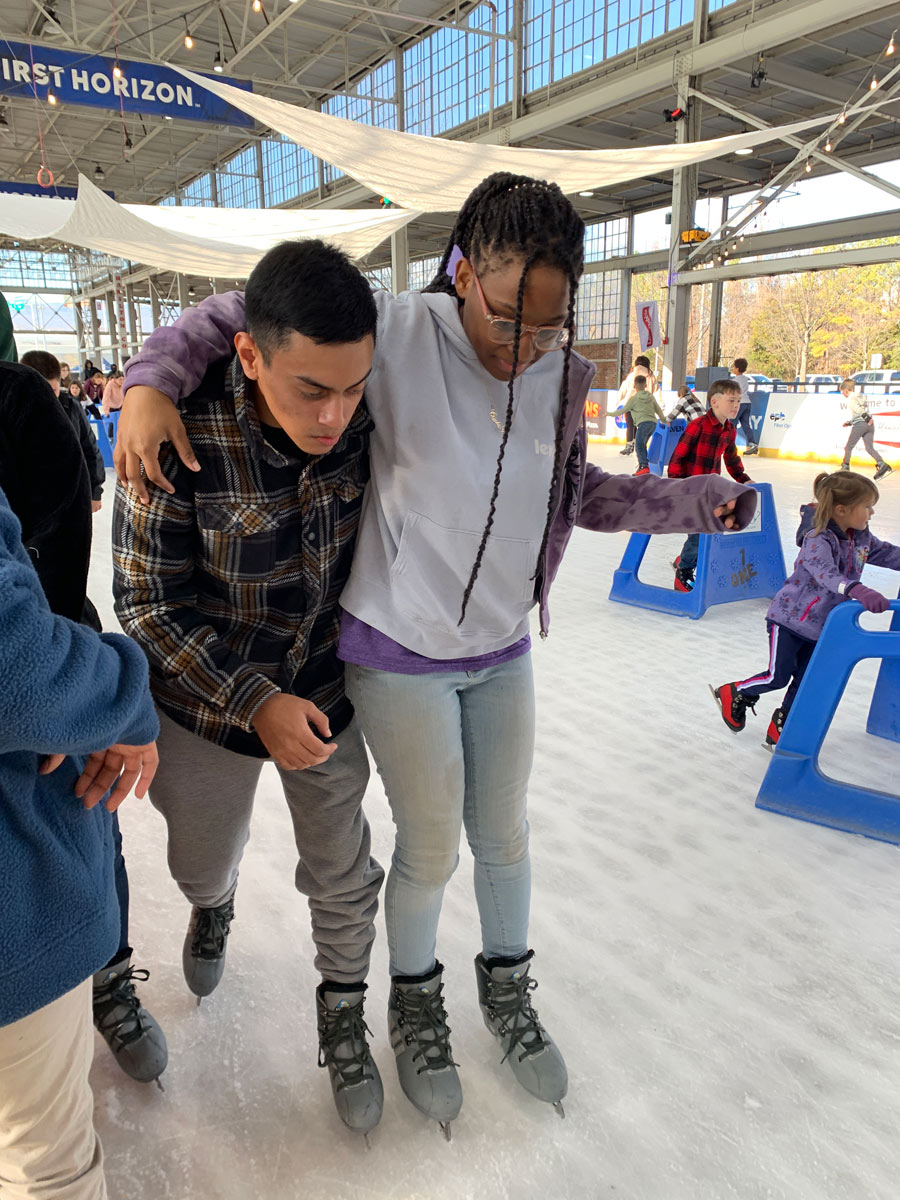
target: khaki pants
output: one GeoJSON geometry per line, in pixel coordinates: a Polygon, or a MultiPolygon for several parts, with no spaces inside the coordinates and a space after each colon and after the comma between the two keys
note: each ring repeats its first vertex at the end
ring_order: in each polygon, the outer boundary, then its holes
{"type": "Polygon", "coordinates": [[[92,984],[90,977],[72,991],[17,1022],[0,1028],[0,1195],[5,1200],[36,1198],[43,1200],[107,1200],[101,1149],[93,1124],[93,1098],[88,1079],[94,1044],[91,1006],[92,984]]]}

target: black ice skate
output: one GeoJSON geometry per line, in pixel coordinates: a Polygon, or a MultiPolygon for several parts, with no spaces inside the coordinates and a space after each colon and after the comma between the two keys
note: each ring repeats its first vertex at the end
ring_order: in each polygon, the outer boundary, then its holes
{"type": "Polygon", "coordinates": [[[224,969],[226,944],[234,914],[234,899],[233,895],[220,905],[207,908],[197,906],[193,907],[183,949],[183,968],[185,979],[190,990],[200,1000],[214,991],[221,979],[224,969]]]}

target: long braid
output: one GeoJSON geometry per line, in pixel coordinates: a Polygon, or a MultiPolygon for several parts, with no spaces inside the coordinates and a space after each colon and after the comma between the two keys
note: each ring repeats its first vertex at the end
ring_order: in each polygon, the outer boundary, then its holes
{"type": "Polygon", "coordinates": [[[459,212],[434,277],[423,291],[457,296],[454,280],[446,272],[455,246],[477,271],[524,261],[517,297],[512,373],[509,382],[509,397],[486,524],[463,597],[460,620],[461,624],[479,572],[494,521],[503,463],[513,420],[515,371],[519,360],[522,315],[527,274],[532,265],[543,264],[563,270],[569,281],[569,300],[566,323],[570,335],[564,353],[551,488],[535,578],[542,568],[553,517],[553,496],[559,484],[566,417],[569,403],[568,388],[570,363],[575,330],[575,298],[584,263],[584,223],[557,185],[533,178],[501,172],[488,177],[474,189],[459,212]]]}
{"type": "Polygon", "coordinates": [[[572,348],[575,335],[575,308],[578,280],[576,276],[570,274],[570,292],[566,326],[569,332],[569,337],[563,351],[564,361],[560,392],[560,404],[556,430],[554,465],[551,482],[546,521],[533,578],[537,578],[542,568],[552,522],[554,515],[553,497],[557,487],[562,466],[562,450],[569,400],[568,385],[572,348]]]}
{"type": "Polygon", "coordinates": [[[525,262],[520,279],[517,294],[515,322],[515,332],[512,357],[512,368],[508,388],[508,402],[487,519],[478,550],[462,600],[461,613],[458,625],[464,620],[469,598],[480,568],[489,535],[493,524],[502,471],[503,462],[513,420],[515,395],[514,388],[516,372],[518,366],[521,337],[521,322],[527,274],[534,261],[534,256],[525,262]]]}

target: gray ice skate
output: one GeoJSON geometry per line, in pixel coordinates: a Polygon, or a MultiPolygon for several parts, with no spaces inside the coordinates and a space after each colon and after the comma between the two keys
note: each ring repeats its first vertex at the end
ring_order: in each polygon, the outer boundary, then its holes
{"type": "Polygon", "coordinates": [[[533,950],[520,959],[485,959],[481,953],[475,959],[476,974],[480,1004],[487,1029],[500,1041],[503,1051],[503,1061],[508,1062],[516,1079],[526,1090],[537,1098],[553,1105],[561,1117],[565,1116],[562,1101],[567,1091],[567,1070],[561,1054],[538,1019],[538,1013],[532,1008],[530,993],[538,984],[529,974],[533,950]]]}
{"type": "Polygon", "coordinates": [[[383,1106],[383,1086],[378,1070],[371,1056],[366,1038],[369,1031],[362,1014],[366,984],[344,985],[323,983],[316,989],[316,1002],[319,1043],[319,1066],[328,1068],[335,1104],[340,1118],[350,1130],[366,1135],[380,1122],[383,1106]]]}
{"type": "Polygon", "coordinates": [[[147,981],[149,972],[132,968],[130,949],[117,962],[95,973],[93,980],[93,1019],[96,1027],[108,1044],[118,1064],[127,1075],[138,1082],[159,1082],[159,1077],[166,1068],[168,1059],[166,1039],[159,1025],[142,1005],[135,991],[134,980],[147,981]]]}
{"type": "Polygon", "coordinates": [[[226,944],[234,914],[234,899],[233,895],[220,905],[207,908],[197,906],[193,907],[183,949],[183,966],[184,976],[190,991],[200,999],[211,994],[217,986],[224,971],[226,944]]]}
{"type": "Polygon", "coordinates": [[[449,1042],[449,1029],[442,999],[442,965],[436,962],[433,972],[421,977],[395,977],[392,981],[388,1011],[390,1041],[395,1054],[400,1085],[408,1099],[420,1112],[440,1123],[446,1138],[450,1141],[450,1123],[459,1113],[462,1102],[462,1093],[449,1042]]]}

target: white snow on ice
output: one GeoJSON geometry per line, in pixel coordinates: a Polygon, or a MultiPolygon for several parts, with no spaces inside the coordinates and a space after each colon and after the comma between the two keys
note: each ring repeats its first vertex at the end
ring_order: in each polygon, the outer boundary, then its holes
{"type": "MultiPolygon", "coordinates": [[[[900,1186],[900,936],[897,847],[755,810],[754,799],[769,758],[761,744],[774,697],[736,738],[724,726],[706,688],[763,666],[765,600],[716,607],[696,622],[611,603],[606,596],[628,537],[576,532],[552,596],[552,636],[535,646],[539,738],[530,794],[534,880],[532,932],[539,1013],[567,1057],[570,1078],[565,1121],[519,1089],[479,1018],[472,960],[479,947],[468,850],[446,894],[438,947],[465,1102],[450,1144],[400,1094],[386,1036],[387,959],[380,915],[366,1012],[386,1093],[384,1117],[368,1148],[340,1125],[324,1071],[317,1070],[312,954],[306,903],[292,888],[295,850],[275,770],[265,767],[242,873],[225,978],[199,1009],[182,980],[180,956],[189,907],[167,874],[164,823],[148,802],[128,801],[121,811],[132,894],[132,935],[136,963],[152,971],[139,993],[167,1033],[171,1056],[164,1091],[127,1080],[98,1038],[92,1078],[112,1200],[504,1200],[616,1200],[896,1200],[900,1186]]],[[[855,671],[821,756],[826,772],[896,792],[899,746],[864,734],[876,663],[855,671]]],[[[787,563],[793,562],[797,509],[809,496],[817,465],[752,459],[751,473],[774,484],[787,563]]],[[[113,628],[108,547],[112,487],[96,520],[92,591],[107,628],[113,628]]],[[[377,858],[389,863],[393,832],[382,788],[374,773],[366,804],[377,858]]],[[[885,480],[873,530],[900,542],[900,478],[885,480]]],[[[668,586],[681,537],[654,539],[644,577],[668,586]]],[[[594,447],[591,456],[612,471],[635,468],[611,447],[594,447]]],[[[897,575],[867,567],[867,583],[897,595],[897,575]]]]}

